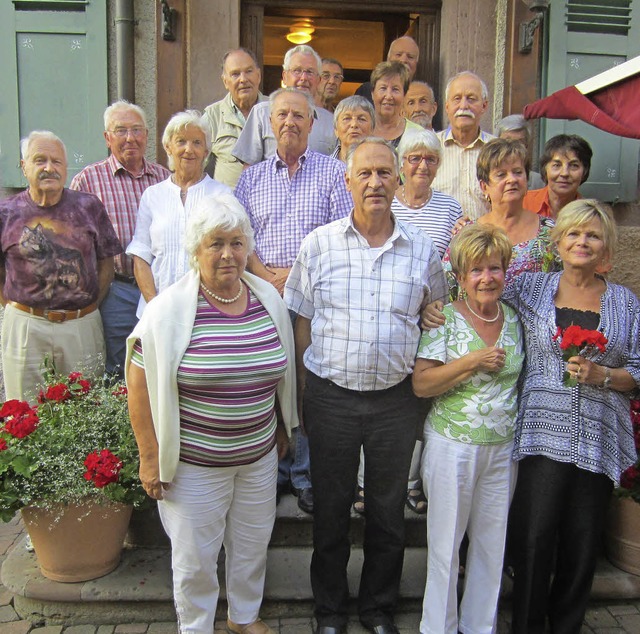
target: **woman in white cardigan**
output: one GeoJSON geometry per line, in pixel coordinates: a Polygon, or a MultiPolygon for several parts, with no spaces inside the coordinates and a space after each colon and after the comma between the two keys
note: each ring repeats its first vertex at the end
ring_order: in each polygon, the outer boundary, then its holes
{"type": "Polygon", "coordinates": [[[131,419],[140,451],[140,478],[149,496],[157,500],[163,525],[171,540],[174,593],[181,633],[212,634],[219,590],[216,565],[221,545],[225,546],[228,611],[227,630],[241,634],[269,634],[273,631],[258,618],[264,586],[267,547],[275,519],[277,460],[287,449],[291,427],[298,425],[295,402],[294,351],[290,319],[282,299],[271,285],[244,271],[247,259],[253,248],[253,233],[247,214],[230,193],[203,199],[187,223],[185,241],[193,270],[152,300],[127,342],[126,370],[131,419]],[[282,414],[276,418],[276,397],[282,414]]]}

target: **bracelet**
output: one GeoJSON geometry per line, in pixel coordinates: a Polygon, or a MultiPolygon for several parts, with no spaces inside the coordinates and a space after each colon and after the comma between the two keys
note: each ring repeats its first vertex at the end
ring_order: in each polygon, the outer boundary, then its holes
{"type": "Polygon", "coordinates": [[[602,389],[609,389],[612,379],[611,375],[611,371],[609,367],[605,367],[605,377],[602,384],[602,389]]]}

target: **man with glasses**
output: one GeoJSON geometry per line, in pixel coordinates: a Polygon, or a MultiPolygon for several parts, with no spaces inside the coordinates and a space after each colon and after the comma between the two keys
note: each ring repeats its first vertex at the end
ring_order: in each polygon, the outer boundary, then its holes
{"type": "MultiPolygon", "coordinates": [[[[276,149],[276,140],[270,122],[269,103],[263,102],[254,106],[238,139],[232,152],[235,157],[246,165],[253,165],[273,155],[276,149]]],[[[309,45],[299,45],[286,52],[284,59],[282,77],[282,82],[285,87],[294,88],[310,95],[315,100],[318,89],[322,64],[320,57],[309,45]]],[[[330,155],[334,148],[336,141],[333,130],[333,117],[325,108],[316,107],[313,114],[312,127],[309,136],[309,148],[326,155],[330,155]]]]}
{"type": "MultiPolygon", "coordinates": [[[[147,161],[145,155],[148,136],[145,114],[141,107],[120,99],[106,108],[104,115],[104,136],[110,155],[106,159],[87,166],[73,178],[69,188],[96,195],[103,203],[120,242],[125,249],[131,241],[134,233],[139,202],[145,188],[167,179],[170,172],[161,165],[147,161]]],[[[140,293],[135,281],[131,259],[123,253],[115,257],[115,273],[108,294],[100,306],[106,347],[105,369],[109,373],[122,378],[126,339],[137,323],[136,314],[140,293]]]]}
{"type": "Polygon", "coordinates": [[[316,105],[325,108],[330,112],[334,112],[334,103],[338,95],[342,83],[344,79],[344,73],[342,64],[338,60],[331,58],[322,58],[322,71],[320,77],[320,81],[315,101],[316,105]]]}

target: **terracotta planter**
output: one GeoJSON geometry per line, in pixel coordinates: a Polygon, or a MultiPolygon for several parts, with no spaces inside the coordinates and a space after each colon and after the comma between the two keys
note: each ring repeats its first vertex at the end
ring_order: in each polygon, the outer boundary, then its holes
{"type": "Polygon", "coordinates": [[[103,576],[115,569],[119,563],[124,539],[133,507],[114,503],[102,505],[91,502],[84,505],[57,505],[50,510],[31,506],[22,509],[22,517],[33,544],[42,574],[49,579],[62,582],[76,582],[85,581],[103,576]]]}
{"type": "Polygon", "coordinates": [[[605,536],[605,546],[607,557],[612,564],[625,571],[640,576],[640,504],[630,499],[613,496],[611,501],[605,536]]]}

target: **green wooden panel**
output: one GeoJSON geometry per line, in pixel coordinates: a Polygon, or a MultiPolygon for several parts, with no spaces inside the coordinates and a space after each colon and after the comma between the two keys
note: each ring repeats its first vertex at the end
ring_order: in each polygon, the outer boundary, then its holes
{"type": "MultiPolygon", "coordinates": [[[[107,59],[106,0],[93,0],[86,3],[76,3],[83,10],[58,10],[54,11],[20,10],[26,3],[0,3],[0,56],[9,62],[0,71],[0,84],[7,88],[0,96],[0,185],[7,187],[20,187],[26,184],[19,168],[19,140],[34,129],[50,129],[60,136],[66,145],[69,163],[69,179],[88,164],[107,156],[102,133],[102,115],[107,102],[107,59]]],[[[57,9],[65,3],[53,2],[57,9]]]]}
{"type": "MultiPolygon", "coordinates": [[[[640,53],[640,0],[633,0],[628,35],[621,34],[567,31],[567,0],[551,2],[549,18],[547,79],[546,90],[547,95],[613,67],[640,53]]],[[[636,199],[638,180],[638,166],[640,142],[615,136],[582,122],[561,120],[542,119],[542,132],[541,147],[547,139],[561,133],[581,135],[590,143],[594,152],[589,180],[580,187],[583,195],[608,201],[621,200],[628,201],[636,199]]],[[[603,19],[599,18],[593,22],[602,23],[603,19]]],[[[597,23],[593,28],[600,28],[597,23]]]]}

